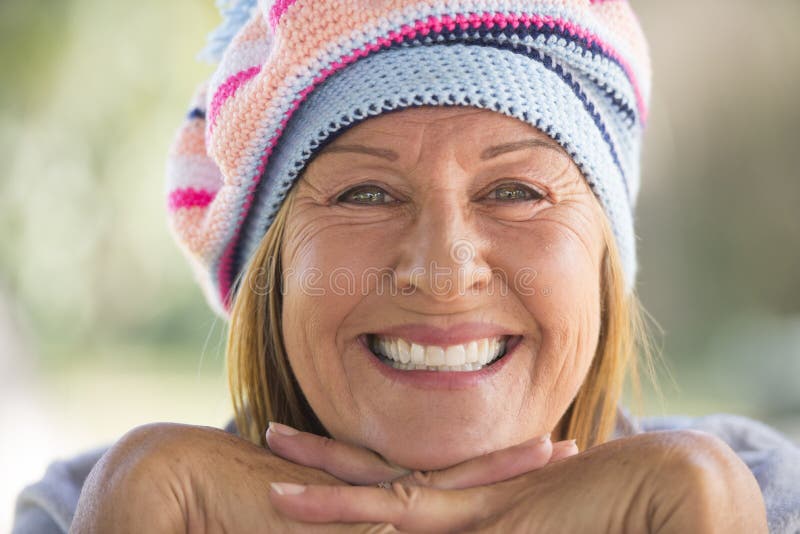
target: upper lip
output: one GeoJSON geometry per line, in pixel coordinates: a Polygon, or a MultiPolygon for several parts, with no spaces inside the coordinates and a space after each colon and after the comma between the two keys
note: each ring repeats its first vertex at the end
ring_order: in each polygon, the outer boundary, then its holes
{"type": "Polygon", "coordinates": [[[511,336],[520,335],[504,327],[496,324],[477,322],[464,322],[444,328],[433,326],[428,324],[414,323],[392,326],[379,331],[370,332],[370,334],[387,337],[398,337],[420,345],[448,346],[453,345],[465,344],[471,341],[494,337],[511,336]]]}

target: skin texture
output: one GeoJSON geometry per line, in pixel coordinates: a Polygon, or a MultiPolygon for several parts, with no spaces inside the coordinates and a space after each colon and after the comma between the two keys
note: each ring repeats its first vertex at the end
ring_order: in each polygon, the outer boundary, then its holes
{"type": "Polygon", "coordinates": [[[707,435],[690,432],[653,433],[621,439],[578,453],[573,443],[539,438],[555,429],[585,376],[598,341],[602,212],[578,170],[561,149],[542,146],[548,139],[528,125],[493,113],[468,109],[413,109],[368,120],[336,139],[306,170],[289,218],[283,255],[285,344],[292,368],[310,404],[333,438],[324,438],[272,424],[266,436],[270,451],[215,429],[158,423],[134,429],[112,447],[90,474],[79,502],[71,532],[465,532],[656,532],[766,532],[766,516],[759,488],[750,471],[725,444],[707,435]],[[425,390],[375,371],[357,337],[387,325],[415,322],[447,327],[467,320],[497,323],[524,338],[500,370],[469,387],[425,390]],[[355,275],[351,291],[332,291],[328,275],[338,268],[359,275],[369,269],[391,269],[394,285],[407,292],[377,292],[355,275]],[[385,190],[396,204],[357,205],[346,191],[365,182],[385,190]],[[498,186],[513,182],[542,192],[514,202],[498,199],[498,186]],[[431,262],[454,273],[449,289],[413,272],[431,272],[431,262]],[[455,244],[468,242],[474,253],[460,263],[451,253],[455,244]],[[342,152],[353,145],[369,146],[390,158],[342,152]],[[526,268],[536,271],[528,286],[514,285],[515,274],[526,268]],[[502,153],[490,147],[530,140],[526,148],[502,153]],[[314,267],[322,273],[315,282],[301,276],[314,267]],[[375,483],[393,480],[391,489],[375,488],[375,483]],[[504,272],[506,293],[494,278],[504,272]]]}
{"type": "Polygon", "coordinates": [[[570,442],[552,443],[546,439],[540,439],[469,461],[441,472],[409,473],[389,465],[373,452],[310,434],[279,435],[272,432],[267,436],[276,451],[291,450],[293,462],[217,429],[174,424],[157,423],[136,428],[124,436],[101,460],[87,479],[70,532],[128,533],[231,532],[366,532],[391,531],[394,527],[382,521],[363,523],[357,521],[308,523],[279,513],[270,500],[269,482],[278,481],[346,487],[348,483],[370,483],[394,479],[407,485],[446,488],[476,487],[508,479],[576,454],[578,450],[570,442]],[[302,462],[312,458],[320,468],[306,467],[302,462]]]}
{"type": "Polygon", "coordinates": [[[577,391],[596,351],[599,330],[600,266],[604,248],[599,205],[575,164],[554,142],[529,125],[497,113],[469,108],[414,108],[366,120],[334,140],[305,170],[289,215],[282,258],[285,277],[283,319],[285,344],[292,368],[315,414],[334,438],[373,449],[395,464],[414,469],[438,469],[554,431],[577,391]],[[499,372],[474,387],[452,390],[430,390],[387,379],[370,361],[358,336],[396,325],[418,323],[445,328],[464,322],[493,323],[523,337],[521,344],[499,372]],[[358,186],[369,186],[369,192],[385,192],[385,203],[365,205],[344,194],[358,186]],[[392,272],[392,291],[378,291],[376,278],[361,276],[368,272],[392,272]],[[492,147],[528,141],[533,145],[505,151],[492,147]],[[505,200],[497,194],[511,189],[527,199],[505,200]],[[470,252],[465,262],[453,252],[465,244],[470,252]],[[349,151],[352,146],[369,147],[370,155],[349,151]],[[310,285],[306,272],[320,274],[310,285]],[[344,290],[343,276],[348,277],[351,285],[344,290]]]}
{"type": "MultiPolygon", "coordinates": [[[[444,471],[403,475],[388,489],[353,487],[323,471],[283,459],[237,437],[215,429],[159,423],[133,429],[111,449],[92,472],[81,496],[71,532],[133,533],[228,532],[378,533],[388,532],[530,532],[533,525],[537,532],[630,532],[685,533],[767,532],[765,512],[758,487],[746,466],[720,440],[701,433],[683,431],[652,433],[616,440],[578,454],[567,445],[538,441],[474,459],[444,471]],[[498,470],[511,477],[499,481],[484,476],[498,470]],[[270,482],[281,480],[282,494],[270,488],[270,482]],[[299,488],[303,493],[291,495],[284,490],[299,488]],[[287,488],[285,482],[303,484],[287,488]]],[[[326,451],[326,467],[349,479],[388,468],[372,452],[326,438],[301,433],[267,438],[279,448],[293,448],[295,458],[326,451]]]]}
{"type": "Polygon", "coordinates": [[[767,532],[765,514],[756,482],[735,454],[716,438],[702,433],[684,431],[645,434],[610,442],[563,461],[498,484],[444,492],[440,488],[396,483],[391,490],[321,486],[273,485],[272,503],[288,517],[327,524],[352,521],[385,522],[391,525],[390,531],[425,532],[581,532],[625,532],[684,533],[767,532]]]}
{"type": "MultiPolygon", "coordinates": [[[[281,460],[250,443],[216,429],[168,424],[152,424],[135,429],[122,438],[102,459],[92,472],[85,485],[70,532],[124,533],[150,532],[157,533],[200,532],[257,532],[269,527],[281,532],[304,532],[297,522],[278,515],[268,501],[268,482],[278,476],[293,481],[312,481],[316,483],[343,484],[330,475],[281,460]]],[[[319,528],[320,532],[345,532],[345,527],[319,528]]]]}

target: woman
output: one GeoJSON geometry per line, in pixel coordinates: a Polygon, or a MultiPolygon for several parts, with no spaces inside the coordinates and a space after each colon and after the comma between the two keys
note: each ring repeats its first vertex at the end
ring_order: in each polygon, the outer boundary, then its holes
{"type": "MultiPolygon", "coordinates": [[[[791,477],[799,453],[777,435],[750,422],[715,418],[722,438],[679,428],[661,432],[638,432],[617,415],[621,390],[642,336],[634,287],[636,266],[632,217],[638,186],[638,157],[649,92],[649,66],[645,42],[631,9],[624,2],[413,2],[400,0],[336,2],[286,1],[249,7],[212,80],[198,94],[171,156],[169,204],[172,228],[215,309],[230,319],[228,357],[237,428],[228,431],[160,424],[135,429],[118,442],[73,486],[83,487],[71,527],[75,531],[493,531],[761,532],[794,530],[800,523],[791,477]],[[759,437],[763,441],[737,457],[733,434],[759,437]]],[[[30,512],[31,521],[70,523],[72,516],[30,512]]]]}

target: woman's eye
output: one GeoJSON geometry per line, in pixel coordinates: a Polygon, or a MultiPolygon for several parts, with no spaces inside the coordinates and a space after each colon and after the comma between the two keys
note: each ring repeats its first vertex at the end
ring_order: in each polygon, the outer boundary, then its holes
{"type": "Polygon", "coordinates": [[[496,188],[489,194],[489,198],[493,200],[512,202],[519,201],[529,201],[544,198],[543,194],[529,187],[519,184],[506,184],[496,188]]]}
{"type": "Polygon", "coordinates": [[[343,202],[368,205],[377,205],[386,204],[396,201],[388,193],[379,187],[375,186],[360,186],[348,190],[337,198],[337,202],[343,202]]]}

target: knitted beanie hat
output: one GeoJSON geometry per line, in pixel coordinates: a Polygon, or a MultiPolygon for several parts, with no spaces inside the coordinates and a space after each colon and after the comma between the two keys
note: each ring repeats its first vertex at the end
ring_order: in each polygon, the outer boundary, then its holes
{"type": "Polygon", "coordinates": [[[212,308],[227,317],[236,280],[252,256],[291,187],[322,145],[355,123],[384,112],[421,105],[470,106],[491,110],[519,119],[543,131],[567,151],[582,171],[609,219],[623,263],[627,290],[633,289],[636,271],[633,212],[639,185],[640,146],[650,90],[650,66],[645,38],[632,10],[625,0],[279,0],[269,1],[241,0],[227,4],[227,22],[212,37],[209,53],[225,51],[212,78],[199,89],[170,154],[167,170],[168,208],[171,229],[193,267],[212,308]]]}

